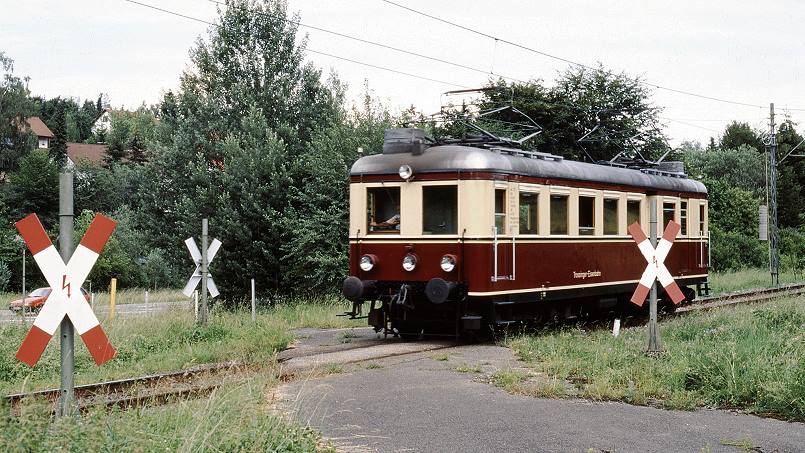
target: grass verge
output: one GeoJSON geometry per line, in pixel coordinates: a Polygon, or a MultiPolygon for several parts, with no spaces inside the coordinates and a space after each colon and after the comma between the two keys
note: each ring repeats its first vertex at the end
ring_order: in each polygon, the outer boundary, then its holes
{"type": "Polygon", "coordinates": [[[597,400],[619,400],[642,405],[648,404],[677,409],[690,409],[701,406],[742,409],[748,412],[805,421],[805,297],[761,304],[727,307],[671,319],[660,324],[662,345],[667,352],[657,359],[643,355],[647,342],[645,327],[626,328],[617,339],[606,329],[586,330],[579,328],[568,328],[518,336],[504,341],[531,370],[530,374],[506,369],[491,378],[495,384],[513,392],[538,396],[581,397],[597,400]]]}
{"type": "MultiPolygon", "coordinates": [[[[290,329],[302,327],[330,328],[362,325],[361,321],[352,321],[335,315],[343,311],[346,305],[334,299],[320,304],[290,303],[259,311],[256,321],[252,322],[250,312],[241,310],[232,311],[213,309],[209,324],[205,326],[196,326],[192,312],[188,310],[175,310],[142,317],[119,317],[113,320],[102,319],[102,324],[118,353],[116,358],[100,367],[96,366],[80,339],[76,336],[75,355],[76,383],[81,384],[181,369],[200,364],[229,361],[238,361],[248,364],[263,365],[273,363],[276,352],[286,347],[294,339],[290,329]]],[[[57,386],[59,378],[59,350],[57,337],[53,338],[38,363],[33,369],[15,359],[15,354],[30,326],[15,323],[0,325],[0,336],[4,341],[0,343],[0,393],[5,394],[57,386]]]]}
{"type": "MultiPolygon", "coordinates": [[[[61,451],[187,452],[222,451],[334,451],[330,446],[322,443],[319,435],[282,418],[268,409],[272,402],[268,392],[277,382],[276,354],[293,339],[291,329],[301,327],[349,327],[363,323],[334,316],[344,311],[348,306],[335,298],[319,303],[288,303],[261,310],[254,322],[249,311],[212,309],[209,325],[196,326],[190,310],[175,310],[145,317],[120,317],[114,320],[103,320],[103,325],[118,353],[117,357],[101,367],[96,366],[83,345],[76,343],[76,383],[80,384],[180,369],[199,364],[234,360],[252,365],[254,371],[237,374],[207,398],[178,402],[165,406],[120,411],[99,408],[81,416],[53,420],[50,413],[51,408],[40,402],[26,402],[20,416],[12,416],[5,399],[0,398],[0,445],[12,451],[40,452],[61,451]]],[[[0,326],[0,388],[3,394],[57,386],[59,377],[59,349],[54,339],[35,368],[30,368],[15,359],[14,355],[28,328],[17,322],[0,326]]],[[[327,370],[331,373],[343,372],[342,368],[336,364],[327,370]]]]}
{"type": "MultiPolygon", "coordinates": [[[[768,269],[753,268],[744,270],[715,273],[710,273],[709,277],[711,290],[713,294],[721,294],[735,291],[771,287],[771,278],[768,269]]],[[[781,284],[794,283],[805,281],[805,277],[801,272],[783,271],[779,275],[779,280],[781,284]]]]}
{"type": "Polygon", "coordinates": [[[268,391],[276,382],[276,378],[262,375],[223,386],[207,398],[180,402],[166,406],[136,409],[125,411],[99,409],[79,417],[67,417],[53,421],[50,415],[50,408],[36,403],[24,405],[20,416],[12,416],[8,407],[0,407],[0,444],[11,447],[12,451],[39,452],[68,451],[161,452],[281,451],[286,452],[335,451],[323,443],[316,433],[289,422],[269,411],[268,391]]]}

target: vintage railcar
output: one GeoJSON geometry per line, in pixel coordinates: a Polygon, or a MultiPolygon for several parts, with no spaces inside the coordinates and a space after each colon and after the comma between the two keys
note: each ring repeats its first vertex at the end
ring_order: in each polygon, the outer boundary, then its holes
{"type": "Polygon", "coordinates": [[[681,231],[665,263],[689,300],[707,289],[709,247],[707,191],[704,185],[683,175],[680,168],[634,168],[569,161],[558,156],[487,144],[428,144],[419,129],[388,129],[383,153],[359,158],[351,168],[349,240],[350,244],[350,275],[343,283],[343,294],[354,303],[353,316],[367,303],[369,324],[378,330],[408,336],[427,334],[460,334],[527,320],[544,321],[570,318],[596,312],[625,309],[646,264],[627,230],[629,223],[638,222],[648,230],[650,199],[656,199],[658,217],[664,225],[672,219],[681,224],[681,231]]]}

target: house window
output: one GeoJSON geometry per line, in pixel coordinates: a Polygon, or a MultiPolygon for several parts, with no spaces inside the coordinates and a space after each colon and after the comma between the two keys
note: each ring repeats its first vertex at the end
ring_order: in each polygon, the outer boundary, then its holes
{"type": "Polygon", "coordinates": [[[505,234],[506,216],[506,189],[495,189],[495,212],[494,217],[496,230],[497,234],[505,234]]]}
{"type": "Polygon", "coordinates": [[[423,206],[423,234],[457,234],[457,186],[452,185],[450,186],[427,186],[422,188],[423,206]]]}
{"type": "Polygon", "coordinates": [[[676,202],[663,202],[663,222],[661,227],[664,231],[665,226],[672,220],[675,220],[676,202]]]}
{"type": "Polygon", "coordinates": [[[641,217],[641,200],[627,200],[627,226],[637,222],[639,225],[641,217]]]}
{"type": "Polygon", "coordinates": [[[538,234],[538,193],[522,192],[519,195],[519,234],[538,234]]]}
{"type": "Polygon", "coordinates": [[[604,235],[618,235],[618,209],[619,199],[604,199],[603,209],[604,221],[604,235]]]}
{"type": "Polygon", "coordinates": [[[594,217],[595,197],[581,196],[579,198],[578,210],[579,220],[579,235],[594,235],[595,231],[595,221],[594,217]]]}
{"type": "Polygon", "coordinates": [[[681,231],[681,235],[686,236],[688,233],[688,213],[687,215],[688,209],[688,201],[681,201],[680,217],[681,231]]]}
{"type": "Polygon", "coordinates": [[[551,195],[550,200],[550,235],[564,235],[568,234],[568,195],[551,195]]]}
{"type": "Polygon", "coordinates": [[[367,231],[371,233],[399,233],[400,223],[400,187],[374,187],[367,189],[367,220],[368,226],[367,231]]]}

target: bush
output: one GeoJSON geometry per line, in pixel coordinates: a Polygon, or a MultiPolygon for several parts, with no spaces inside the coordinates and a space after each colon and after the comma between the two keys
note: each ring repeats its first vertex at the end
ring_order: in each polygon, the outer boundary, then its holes
{"type": "Polygon", "coordinates": [[[11,272],[8,266],[5,262],[0,261],[0,291],[4,292],[8,289],[9,283],[11,279],[11,272]]]}
{"type": "Polygon", "coordinates": [[[711,239],[711,269],[714,271],[739,270],[754,267],[764,267],[768,261],[767,245],[756,237],[733,231],[725,232],[719,229],[713,228],[711,239]]]}

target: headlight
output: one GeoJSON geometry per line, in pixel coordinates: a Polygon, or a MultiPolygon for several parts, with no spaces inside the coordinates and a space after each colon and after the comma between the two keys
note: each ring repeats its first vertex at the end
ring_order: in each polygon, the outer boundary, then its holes
{"type": "Polygon", "coordinates": [[[371,255],[363,255],[360,259],[359,266],[363,271],[367,272],[372,270],[375,265],[376,261],[375,257],[371,255]]]}
{"type": "Polygon", "coordinates": [[[413,271],[416,267],[418,259],[415,254],[409,253],[404,258],[402,262],[402,266],[404,270],[409,271],[413,271]]]}
{"type": "Polygon", "coordinates": [[[441,269],[445,272],[451,272],[454,270],[457,261],[455,256],[447,254],[449,255],[444,255],[441,259],[440,265],[441,269]]]}
{"type": "Polygon", "coordinates": [[[413,174],[412,168],[409,165],[405,164],[401,166],[400,165],[398,173],[400,177],[404,180],[406,180],[410,179],[413,174]]]}

